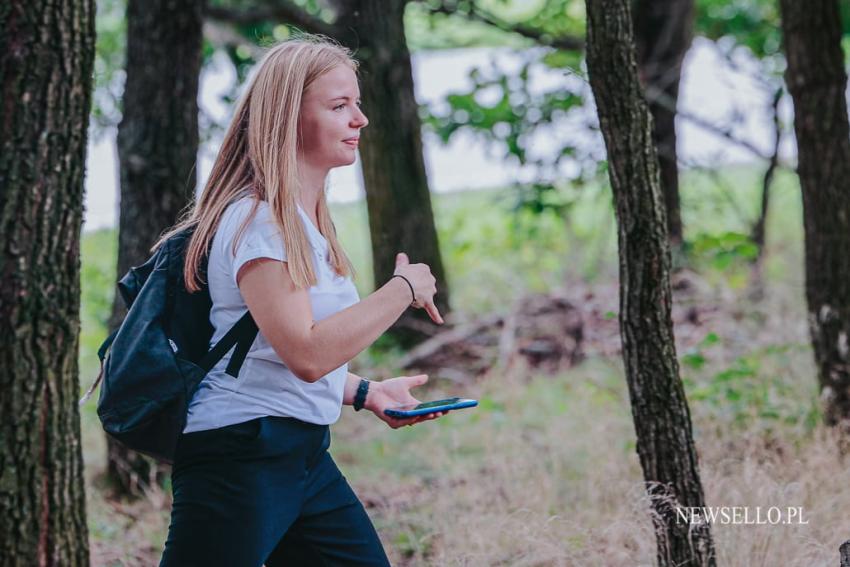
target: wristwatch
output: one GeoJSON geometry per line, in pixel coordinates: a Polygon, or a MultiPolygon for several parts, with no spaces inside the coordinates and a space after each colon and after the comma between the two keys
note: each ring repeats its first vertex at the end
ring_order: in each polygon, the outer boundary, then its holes
{"type": "Polygon", "coordinates": [[[363,407],[365,403],[369,388],[370,381],[365,379],[361,378],[354,398],[353,405],[355,411],[360,411],[363,407]]]}

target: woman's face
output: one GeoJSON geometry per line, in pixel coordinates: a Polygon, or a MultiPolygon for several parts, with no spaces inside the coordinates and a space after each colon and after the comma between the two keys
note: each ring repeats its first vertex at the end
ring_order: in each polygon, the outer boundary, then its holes
{"type": "Polygon", "coordinates": [[[355,160],[355,155],[359,140],[359,131],[368,124],[368,120],[360,108],[360,93],[356,75],[350,68],[340,65],[322,75],[305,91],[302,101],[300,123],[300,137],[299,152],[301,157],[315,167],[326,169],[352,164],[355,160]]]}

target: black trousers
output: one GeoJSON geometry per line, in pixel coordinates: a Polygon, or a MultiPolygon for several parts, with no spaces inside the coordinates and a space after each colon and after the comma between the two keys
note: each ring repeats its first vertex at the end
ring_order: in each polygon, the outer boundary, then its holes
{"type": "Polygon", "coordinates": [[[352,565],[365,566],[389,566],[388,561],[378,536],[362,505],[328,453],[330,435],[329,426],[310,424],[293,418],[266,417],[218,429],[184,434],[179,441],[172,474],[173,505],[168,537],[160,567],[217,566],[228,567],[352,565]]]}

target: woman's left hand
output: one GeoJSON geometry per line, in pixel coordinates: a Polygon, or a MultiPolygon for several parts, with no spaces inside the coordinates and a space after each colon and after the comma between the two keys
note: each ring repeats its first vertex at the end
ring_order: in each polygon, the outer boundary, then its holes
{"type": "Polygon", "coordinates": [[[429,378],[426,374],[412,376],[402,376],[378,382],[370,383],[367,398],[364,407],[368,409],[394,429],[407,425],[413,425],[422,421],[433,420],[449,412],[437,412],[411,418],[401,419],[394,418],[384,414],[384,409],[406,405],[415,405],[422,402],[410,394],[410,389],[425,384],[429,378]]]}

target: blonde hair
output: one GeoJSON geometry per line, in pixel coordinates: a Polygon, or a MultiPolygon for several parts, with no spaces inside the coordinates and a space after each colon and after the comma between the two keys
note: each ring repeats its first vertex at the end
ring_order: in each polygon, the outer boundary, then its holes
{"type": "MultiPolygon", "coordinates": [[[[271,47],[259,63],[256,73],[239,101],[200,199],[190,204],[180,221],[160,237],[153,249],[158,248],[166,239],[187,228],[194,227],[184,263],[184,281],[188,292],[199,291],[204,282],[200,271],[223,213],[228,206],[243,197],[252,196],[254,201],[250,213],[237,232],[232,248],[234,255],[240,237],[258,210],[261,199],[267,201],[284,241],[289,273],[298,288],[317,284],[309,241],[297,210],[299,189],[297,156],[298,126],[303,94],[315,80],[335,67],[343,65],[357,72],[357,63],[347,49],[324,37],[305,34],[271,47]]],[[[324,190],[318,200],[318,229],[328,241],[331,265],[339,276],[354,275],[353,266],[338,241],[324,190]]]]}

